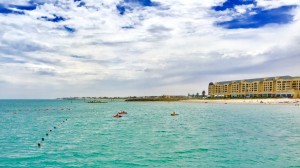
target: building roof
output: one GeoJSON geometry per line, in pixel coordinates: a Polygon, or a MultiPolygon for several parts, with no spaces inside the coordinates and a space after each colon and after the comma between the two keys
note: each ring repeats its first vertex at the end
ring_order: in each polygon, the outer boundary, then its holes
{"type": "Polygon", "coordinates": [[[248,79],[238,80],[226,81],[216,82],[216,84],[230,84],[234,82],[238,82],[237,83],[244,81],[245,82],[254,82],[258,81],[256,82],[267,81],[272,81],[276,79],[288,79],[299,78],[299,77],[283,76],[279,76],[275,77],[271,77],[259,78],[248,79]]]}

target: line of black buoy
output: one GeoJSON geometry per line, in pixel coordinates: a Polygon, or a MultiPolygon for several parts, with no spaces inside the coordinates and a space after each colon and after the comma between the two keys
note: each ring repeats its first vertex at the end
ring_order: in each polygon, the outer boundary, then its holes
{"type": "MultiPolygon", "coordinates": [[[[60,124],[55,124],[57,125],[53,126],[53,129],[57,129],[60,125],[63,125],[61,124],[65,122],[66,120],[67,122],[67,119],[64,120],[63,119],[61,123],[60,121],[60,124]]],[[[49,133],[54,131],[51,129],[50,128],[49,132],[48,132],[44,135],[49,136],[49,133]]],[[[41,147],[42,143],[41,145],[41,142],[38,142],[37,145],[39,147],[41,147]]],[[[45,140],[45,138],[43,137],[41,139],[43,143],[45,140]]]]}
{"type": "Polygon", "coordinates": [[[58,107],[54,108],[39,108],[31,109],[27,108],[23,109],[8,109],[4,111],[8,112],[12,112],[14,113],[24,111],[32,111],[30,110],[37,111],[59,111],[57,110],[64,111],[62,110],[66,111],[70,111],[73,110],[69,107],[58,107]]]}

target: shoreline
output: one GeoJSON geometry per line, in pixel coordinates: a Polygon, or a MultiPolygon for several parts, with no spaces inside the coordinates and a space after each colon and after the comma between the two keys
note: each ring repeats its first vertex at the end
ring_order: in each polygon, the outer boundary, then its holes
{"type": "Polygon", "coordinates": [[[186,100],[182,100],[179,102],[194,103],[200,103],[217,104],[255,104],[274,105],[290,105],[299,106],[300,102],[300,99],[291,99],[287,98],[273,99],[269,98],[271,99],[219,99],[215,100],[211,99],[198,99],[186,100]]]}

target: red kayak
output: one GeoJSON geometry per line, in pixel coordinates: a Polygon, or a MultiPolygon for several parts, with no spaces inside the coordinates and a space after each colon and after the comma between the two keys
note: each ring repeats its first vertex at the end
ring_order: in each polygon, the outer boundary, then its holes
{"type": "Polygon", "coordinates": [[[122,116],[118,114],[116,114],[112,117],[117,118],[121,118],[122,116]]]}
{"type": "Polygon", "coordinates": [[[125,111],[120,111],[122,112],[118,112],[118,114],[127,114],[127,112],[125,111]]]}

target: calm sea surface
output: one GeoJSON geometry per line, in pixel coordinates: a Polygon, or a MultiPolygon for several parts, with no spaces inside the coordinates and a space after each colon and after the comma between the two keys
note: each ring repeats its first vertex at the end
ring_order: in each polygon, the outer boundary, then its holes
{"type": "Polygon", "coordinates": [[[90,104],[83,101],[51,100],[0,100],[0,167],[131,167],[272,167],[300,167],[300,106],[270,105],[247,105],[209,104],[170,102],[132,102],[116,101],[103,104],[90,104]],[[112,117],[115,113],[124,109],[128,114],[119,119],[112,117]],[[172,111],[179,112],[178,116],[169,116],[172,111]],[[41,143],[41,148],[36,144],[41,143]]]}

